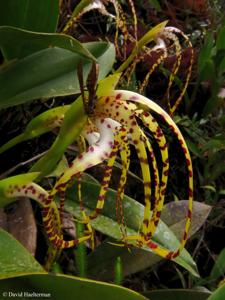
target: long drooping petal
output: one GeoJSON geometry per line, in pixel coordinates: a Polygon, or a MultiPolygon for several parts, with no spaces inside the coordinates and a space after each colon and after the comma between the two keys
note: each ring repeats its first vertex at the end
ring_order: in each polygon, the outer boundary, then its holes
{"type": "MultiPolygon", "coordinates": [[[[163,133],[157,122],[150,113],[145,112],[145,113],[140,114],[140,112],[138,115],[143,122],[146,127],[152,132],[153,136],[157,142],[160,150],[162,162],[162,174],[160,180],[159,190],[157,194],[155,205],[151,219],[149,224],[148,237],[150,238],[153,236],[160,218],[161,211],[163,207],[166,189],[168,178],[169,166],[169,162],[167,142],[163,133]]],[[[146,138],[146,144],[149,148],[150,147],[148,138],[147,140],[146,138]]],[[[155,183],[155,188],[157,189],[158,187],[157,183],[155,183]]]]}
{"type": "Polygon", "coordinates": [[[157,45],[151,49],[142,57],[140,57],[140,60],[144,60],[144,59],[147,53],[150,57],[150,55],[155,52],[159,52],[160,50],[160,54],[158,58],[154,63],[151,68],[145,76],[145,77],[139,89],[139,91],[141,94],[146,87],[149,81],[149,79],[151,75],[158,66],[164,61],[167,56],[167,50],[165,42],[160,38],[158,38],[157,41],[157,45]]]}
{"type": "Polygon", "coordinates": [[[32,182],[24,181],[23,177],[29,179],[32,175],[37,173],[27,173],[29,174],[19,175],[5,179],[0,181],[0,188],[1,192],[3,191],[5,198],[10,198],[27,197],[34,200],[38,202],[42,210],[42,214],[43,222],[46,232],[48,236],[49,240],[56,249],[61,249],[65,248],[72,247],[90,238],[90,235],[86,235],[78,239],[75,239],[70,241],[66,241],[63,239],[60,216],[57,206],[55,202],[51,200],[49,193],[37,184],[32,182]]]}
{"type": "Polygon", "coordinates": [[[116,208],[117,220],[119,224],[123,239],[127,236],[126,229],[126,224],[123,212],[123,205],[122,203],[124,195],[124,191],[127,179],[127,173],[129,169],[130,161],[130,147],[128,141],[128,136],[127,131],[124,127],[122,128],[121,129],[121,133],[119,137],[120,153],[122,164],[122,169],[117,190],[116,203],[116,208]]]}
{"type": "Polygon", "coordinates": [[[90,219],[93,219],[97,217],[101,212],[103,208],[110,181],[112,173],[114,163],[115,163],[116,156],[119,149],[119,142],[117,138],[115,138],[114,144],[109,158],[105,167],[105,171],[101,185],[101,186],[98,198],[97,197],[97,202],[95,212],[90,215],[90,219]]]}
{"type": "MultiPolygon", "coordinates": [[[[101,117],[108,115],[113,119],[121,123],[121,125],[125,127],[131,136],[134,145],[140,162],[142,173],[143,179],[145,183],[144,186],[144,192],[145,196],[144,198],[145,204],[143,226],[142,231],[144,238],[148,239],[147,238],[148,229],[148,225],[151,214],[151,179],[150,172],[147,155],[142,133],[137,122],[135,118],[135,110],[136,106],[129,103],[123,103],[120,99],[120,94],[118,94],[115,100],[113,96],[107,97],[103,97],[99,101],[96,108],[98,114],[101,117]]],[[[137,239],[136,235],[133,239],[137,239]]]]}
{"type": "MultiPolygon", "coordinates": [[[[170,113],[173,114],[179,105],[186,91],[191,75],[194,59],[194,53],[192,44],[187,35],[185,35],[182,31],[177,28],[173,27],[166,27],[165,34],[175,33],[182,36],[186,42],[189,48],[190,52],[190,61],[189,65],[187,69],[187,73],[185,81],[180,94],[178,98],[177,98],[175,102],[171,107],[170,113]]],[[[176,40],[175,45],[176,49],[177,47],[178,55],[178,60],[177,65],[179,68],[179,66],[181,59],[181,54],[178,43],[176,40]]],[[[174,39],[175,38],[171,35],[170,34],[170,38],[174,39]]]]}
{"type": "MultiPolygon", "coordinates": [[[[26,197],[34,200],[38,202],[42,209],[43,224],[44,224],[46,232],[48,236],[50,241],[53,239],[56,234],[61,237],[61,224],[59,215],[57,207],[55,202],[49,202],[49,196],[48,192],[38,185],[32,182],[24,184],[19,184],[17,178],[22,175],[12,177],[12,183],[7,187],[6,185],[5,193],[5,197],[10,198],[26,197]],[[17,182],[14,185],[13,182],[17,182]]],[[[5,180],[2,180],[3,185],[5,180]]]]}
{"type": "MultiPolygon", "coordinates": [[[[184,233],[179,249],[175,251],[169,251],[169,252],[165,250],[164,253],[160,253],[160,255],[164,255],[168,258],[172,258],[178,256],[180,252],[184,247],[187,240],[190,227],[192,213],[193,199],[193,176],[192,165],[190,155],[185,141],[179,129],[169,115],[158,105],[154,102],[147,98],[131,91],[117,90],[112,93],[115,99],[118,99],[120,104],[123,100],[125,104],[127,101],[139,104],[140,108],[144,108],[145,111],[153,111],[159,115],[169,126],[171,130],[176,137],[180,144],[185,157],[188,173],[188,191],[189,207],[186,222],[184,233]]],[[[157,252],[156,248],[160,249],[157,245],[150,243],[149,246],[153,246],[155,252],[157,252]]]]}
{"type": "Polygon", "coordinates": [[[65,189],[68,182],[72,180],[76,174],[80,173],[87,169],[96,165],[102,162],[109,157],[113,147],[114,143],[114,130],[116,129],[111,127],[113,126],[107,118],[98,118],[95,123],[95,124],[99,131],[100,135],[100,139],[94,144],[88,147],[87,152],[80,154],[71,164],[68,170],[65,171],[56,183],[56,184],[51,192],[52,196],[53,195],[60,191],[65,189]]]}

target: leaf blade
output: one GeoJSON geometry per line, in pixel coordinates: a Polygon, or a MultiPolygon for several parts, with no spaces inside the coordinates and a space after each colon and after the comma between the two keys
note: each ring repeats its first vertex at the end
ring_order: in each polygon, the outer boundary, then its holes
{"type": "Polygon", "coordinates": [[[15,58],[19,59],[44,49],[52,47],[56,47],[68,50],[78,54],[88,59],[95,60],[95,57],[86,49],[82,43],[70,36],[64,34],[52,33],[37,32],[25,30],[19,28],[8,26],[0,26],[0,46],[3,50],[6,49],[11,49],[13,44],[11,42],[16,43],[18,48],[20,48],[20,52],[18,51],[13,55],[7,57],[7,59],[15,59],[15,58]]]}
{"type": "Polygon", "coordinates": [[[0,229],[0,265],[1,267],[0,278],[7,278],[15,276],[20,274],[24,272],[44,272],[44,270],[28,251],[12,236],[2,229],[0,229]]]}
{"type": "Polygon", "coordinates": [[[162,290],[156,290],[145,292],[144,294],[152,300],[164,300],[162,299],[171,300],[175,300],[173,299],[180,300],[206,300],[211,294],[210,292],[206,292],[188,289],[166,289],[162,290]]]}
{"type": "Polygon", "coordinates": [[[76,299],[80,299],[93,300],[103,299],[114,300],[115,298],[119,299],[130,300],[143,300],[147,298],[133,291],[123,287],[112,284],[82,278],[63,275],[41,274],[24,274],[24,275],[9,279],[5,279],[0,281],[1,292],[8,291],[16,292],[21,291],[27,291],[29,290],[36,293],[41,293],[49,294],[50,299],[59,300],[63,299],[73,300],[75,295],[76,299]]]}
{"type": "MultiPolygon", "coordinates": [[[[115,198],[116,198],[116,192],[111,189],[109,189],[102,214],[99,217],[92,221],[92,225],[96,230],[101,232],[114,239],[119,240],[121,239],[121,235],[120,228],[117,222],[115,198]]],[[[132,235],[137,233],[141,222],[143,211],[143,206],[138,202],[127,196],[126,195],[123,201],[124,211],[124,217],[128,226],[127,233],[132,235]]],[[[178,241],[166,225],[160,220],[157,232],[156,233],[153,238],[155,242],[166,248],[176,248],[178,245],[178,241]]],[[[82,198],[88,213],[95,208],[95,204],[99,190],[99,186],[93,183],[82,181],[82,198]]],[[[68,191],[66,203],[66,209],[78,219],[80,216],[80,206],[76,196],[77,188],[75,183],[73,188],[68,191]]],[[[180,254],[182,255],[174,260],[183,266],[196,276],[198,276],[196,265],[186,250],[185,250],[180,254]]],[[[147,260],[153,259],[154,263],[162,259],[155,256],[147,246],[144,250],[136,249],[138,250],[132,250],[135,254],[132,258],[136,257],[138,252],[149,252],[146,255],[144,261],[146,267],[147,263],[147,260]]],[[[130,255],[125,248],[119,247],[120,250],[115,252],[115,256],[120,256],[123,261],[122,255],[130,255]],[[125,251],[125,254],[122,252],[125,251]]],[[[136,262],[133,270],[138,271],[138,266],[136,262]]],[[[96,262],[100,259],[95,250],[96,258],[96,262]]],[[[133,259],[127,259],[127,261],[131,265],[133,259]]],[[[100,275],[99,270],[94,273],[100,275]]],[[[104,252],[107,253],[109,248],[104,252]]],[[[108,273],[112,277],[112,273],[108,273]]],[[[100,269],[105,267],[100,266],[100,269]]],[[[91,259],[93,262],[93,255],[91,259]]]]}
{"type": "MultiPolygon", "coordinates": [[[[55,32],[57,26],[59,9],[58,0],[41,0],[37,1],[23,0],[17,1],[11,0],[6,1],[0,1],[0,25],[4,25],[13,26],[29,30],[40,32],[55,32]]],[[[10,59],[23,55],[23,51],[27,50],[19,44],[15,45],[13,40],[10,40],[13,42],[9,45],[3,47],[3,53],[6,59],[10,59]]],[[[29,47],[31,45],[25,44],[29,47]]]]}
{"type": "MultiPolygon", "coordinates": [[[[67,50],[58,48],[48,48],[35,53],[27,57],[0,69],[0,109],[24,103],[35,99],[69,95],[79,93],[80,89],[78,80],[76,74],[76,67],[81,60],[83,61],[84,78],[86,78],[90,68],[90,61],[84,59],[80,56],[67,50]]],[[[85,47],[96,57],[100,67],[99,79],[105,77],[112,67],[115,57],[115,50],[112,44],[94,42],[85,44],[85,47]]]]}

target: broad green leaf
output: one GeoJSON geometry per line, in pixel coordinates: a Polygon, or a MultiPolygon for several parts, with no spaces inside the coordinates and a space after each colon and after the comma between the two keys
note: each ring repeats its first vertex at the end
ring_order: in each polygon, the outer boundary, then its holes
{"type": "Polygon", "coordinates": [[[85,181],[99,185],[99,182],[96,178],[89,174],[84,172],[84,173],[81,174],[81,178],[84,182],[85,181]]]}
{"type": "MultiPolygon", "coordinates": [[[[188,201],[186,200],[179,200],[181,201],[171,202],[165,205],[162,211],[161,218],[162,221],[168,226],[179,239],[182,237],[186,219],[188,208],[188,201]]],[[[204,223],[206,220],[212,208],[210,206],[200,202],[194,201],[193,204],[193,213],[189,237],[196,233],[204,223]]]]}
{"type": "MultiPolygon", "coordinates": [[[[119,242],[111,239],[112,238],[107,238],[95,250],[88,255],[88,272],[87,270],[88,277],[97,279],[98,280],[113,280],[114,276],[114,270],[117,257],[120,257],[122,266],[122,273],[124,278],[129,275],[145,269],[154,265],[163,259],[152,253],[136,248],[132,248],[129,250],[125,247],[120,247],[110,243],[112,242],[117,243],[119,242]]],[[[115,222],[111,222],[111,224],[106,224],[110,226],[114,226],[115,222]]]]}
{"type": "MultiPolygon", "coordinates": [[[[70,107],[66,113],[64,119],[62,126],[61,126],[59,134],[56,139],[52,146],[44,157],[41,158],[31,169],[32,172],[37,172],[37,171],[41,173],[39,178],[47,175],[53,171],[59,161],[62,157],[66,149],[72,142],[76,140],[84,126],[87,120],[87,117],[84,111],[82,97],[80,96],[70,107]]],[[[108,57],[104,57],[101,62],[104,67],[104,61],[108,57]]],[[[106,66],[109,63],[105,62],[106,66]]],[[[112,61],[110,57],[109,60],[112,61]]]]}
{"type": "MultiPolygon", "coordinates": [[[[92,276],[101,276],[96,278],[102,279],[106,276],[112,276],[113,265],[116,258],[118,256],[122,257],[124,275],[128,275],[146,268],[153,265],[160,260],[157,256],[150,255],[144,251],[132,249],[130,254],[126,249],[112,246],[104,242],[101,246],[96,249],[96,251],[91,254],[89,258],[89,268],[90,266],[89,275],[92,276]],[[95,263],[98,261],[98,264],[95,263]]],[[[188,201],[182,200],[178,202],[171,202],[168,204],[166,204],[162,212],[161,218],[162,220],[178,238],[182,238],[187,209],[188,205],[188,201]]],[[[201,227],[208,215],[211,209],[211,207],[202,203],[194,202],[193,209],[193,218],[190,232],[189,236],[191,236],[201,227]]]]}
{"type": "Polygon", "coordinates": [[[28,124],[23,133],[19,135],[12,139],[1,147],[0,148],[0,154],[21,142],[37,137],[45,133],[50,131],[56,127],[60,126],[60,123],[63,121],[65,113],[68,110],[70,106],[69,105],[65,105],[65,106],[56,107],[48,110],[46,112],[42,113],[31,120],[28,124]]]}
{"type": "Polygon", "coordinates": [[[221,28],[220,29],[217,37],[216,44],[217,51],[223,49],[225,49],[225,26],[221,28]]]}
{"type": "Polygon", "coordinates": [[[206,300],[211,294],[210,292],[206,292],[188,289],[165,289],[163,290],[157,290],[149,291],[144,293],[145,296],[152,300],[206,300]]]}
{"type": "MultiPolygon", "coordinates": [[[[205,118],[210,114],[211,114],[218,109],[221,103],[221,99],[214,94],[213,96],[209,98],[209,99],[205,105],[203,111],[203,117],[205,118]]],[[[219,90],[218,91],[219,93],[219,90]]]]}
{"type": "MultiPolygon", "coordinates": [[[[91,65],[90,61],[82,58],[82,57],[68,50],[57,48],[47,48],[49,49],[42,50],[16,62],[0,67],[0,84],[1,88],[0,93],[0,108],[5,108],[27,102],[35,99],[69,95],[78,93],[80,90],[78,79],[76,73],[76,69],[79,62],[83,61],[84,81],[85,81],[91,65]]],[[[113,45],[103,42],[84,43],[85,46],[97,60],[100,66],[100,70],[99,79],[104,78],[111,69],[115,59],[115,50],[113,45]]]]}
{"type": "MultiPolygon", "coordinates": [[[[26,127],[23,133],[15,137],[0,147],[0,154],[14,146],[20,143],[25,141],[39,136],[54,129],[55,128],[60,126],[63,121],[65,113],[70,107],[70,105],[65,105],[63,106],[55,107],[44,112],[40,114],[31,120],[26,127]]],[[[97,93],[99,97],[103,96],[109,93],[114,89],[119,80],[120,74],[114,74],[102,79],[99,83],[97,93]]]]}
{"type": "MultiPolygon", "coordinates": [[[[34,272],[38,273],[40,272],[44,272],[44,270],[28,251],[12,236],[4,230],[0,228],[0,278],[4,278],[13,277],[25,272],[34,272]]],[[[1,288],[1,282],[0,285],[1,288]]]]}
{"type": "Polygon", "coordinates": [[[64,34],[52,33],[46,33],[29,31],[18,28],[6,26],[2,26],[0,29],[0,47],[4,54],[6,48],[8,53],[13,52],[9,57],[9,55],[5,56],[8,60],[11,59],[20,59],[31,54],[39,51],[43,49],[49,48],[56,47],[64,49],[69,50],[84,57],[88,59],[95,60],[95,57],[86,49],[84,45],[77,40],[70,36],[64,34]],[[10,49],[14,49],[12,52],[10,49]]]}
{"type": "Polygon", "coordinates": [[[39,178],[47,175],[53,171],[59,161],[62,157],[67,147],[78,137],[84,126],[87,120],[87,115],[85,114],[82,99],[80,96],[70,107],[67,111],[65,115],[64,120],[59,133],[56,139],[51,147],[45,156],[44,156],[31,168],[30,172],[40,172],[39,178]]]}
{"type": "Polygon", "coordinates": [[[0,1],[0,25],[8,25],[22,28],[35,31],[54,32],[56,28],[58,17],[58,0],[38,0],[40,1],[22,0],[18,1],[12,0],[8,0],[6,1],[0,1]]]}
{"type": "Polygon", "coordinates": [[[206,300],[221,300],[225,299],[225,283],[223,283],[217,290],[213,292],[213,294],[206,300]]]}
{"type": "Polygon", "coordinates": [[[19,276],[12,278],[4,279],[0,280],[0,290],[1,296],[4,291],[15,293],[21,292],[25,297],[21,299],[28,299],[28,293],[43,293],[47,296],[41,297],[41,299],[49,299],[60,300],[64,299],[71,300],[98,300],[102,299],[113,300],[117,299],[130,300],[142,300],[147,299],[141,295],[136,292],[123,287],[112,284],[82,278],[63,275],[41,274],[24,274],[23,276],[19,276]],[[27,293],[25,296],[25,291],[27,293]]]}
{"type": "Polygon", "coordinates": [[[224,276],[225,272],[225,247],[220,253],[217,258],[210,274],[210,279],[215,280],[219,278],[221,276],[225,277],[224,276]]]}
{"type": "Polygon", "coordinates": [[[204,62],[204,66],[199,73],[199,77],[200,81],[211,80],[213,80],[214,79],[216,75],[216,71],[215,66],[213,59],[210,58],[205,61],[204,62]]]}
{"type": "Polygon", "coordinates": [[[189,150],[196,156],[200,158],[203,158],[203,155],[197,144],[191,141],[190,139],[186,138],[186,142],[189,150]]]}
{"type": "MultiPolygon", "coordinates": [[[[22,28],[28,30],[39,32],[55,32],[57,24],[58,18],[58,0],[37,0],[39,1],[21,0],[17,1],[13,0],[8,0],[6,1],[0,1],[0,25],[5,25],[17,27],[22,28]]],[[[3,51],[5,58],[10,59],[23,56],[28,52],[27,50],[32,48],[31,44],[27,43],[22,45],[18,39],[15,41],[12,37],[10,44],[3,46],[3,51]],[[25,48],[27,45],[28,49],[25,48]]],[[[1,36],[0,40],[2,40],[1,36]]]]}
{"type": "MultiPolygon", "coordinates": [[[[134,179],[140,181],[138,182],[143,182],[143,179],[142,178],[138,176],[134,173],[132,171],[128,170],[128,175],[134,178],[134,179]]],[[[119,169],[122,170],[122,164],[116,161],[115,160],[114,167],[119,169]]]]}
{"type": "Polygon", "coordinates": [[[0,207],[3,207],[8,204],[15,201],[15,199],[13,198],[7,198],[7,194],[6,193],[8,189],[9,189],[11,185],[16,185],[21,186],[29,183],[35,180],[39,174],[38,172],[32,172],[34,173],[29,173],[17,175],[15,176],[9,177],[5,179],[0,180],[0,207]]]}
{"type": "Polygon", "coordinates": [[[212,33],[208,33],[205,38],[204,44],[201,49],[199,56],[198,62],[198,66],[199,72],[201,72],[205,66],[206,61],[208,61],[211,57],[212,49],[214,45],[214,38],[212,33]]]}
{"type": "MultiPolygon", "coordinates": [[[[102,214],[98,216],[98,218],[92,221],[92,226],[97,230],[116,240],[121,240],[121,235],[120,228],[117,221],[116,210],[116,191],[109,189],[102,214]]],[[[130,235],[136,234],[140,226],[143,215],[143,205],[142,205],[126,195],[123,201],[123,207],[124,217],[126,221],[127,229],[127,234],[130,235]]],[[[154,241],[167,248],[174,249],[178,247],[179,243],[177,239],[170,229],[162,222],[160,222],[158,228],[154,237],[154,241]]],[[[88,213],[95,208],[96,201],[99,191],[99,186],[93,183],[82,181],[82,197],[86,210],[87,208],[88,213]]],[[[77,190],[76,185],[68,191],[66,203],[66,209],[79,219],[80,216],[80,208],[77,195],[77,190]]],[[[194,262],[186,250],[184,250],[179,257],[174,260],[196,276],[197,276],[197,270],[194,262]]],[[[151,262],[152,256],[155,264],[155,256],[149,248],[145,247],[144,250],[136,249],[132,248],[132,252],[129,254],[140,252],[146,252],[148,262],[151,262]]],[[[98,261],[97,249],[92,254],[96,256],[95,260],[96,264],[94,268],[100,266],[96,273],[100,275],[102,267],[98,261]]],[[[127,249],[122,247],[117,247],[113,246],[111,247],[118,248],[120,253],[124,250],[127,255],[127,249]]],[[[136,272],[139,266],[135,263],[136,272]]],[[[123,258],[120,254],[115,256],[121,256],[123,264],[123,258]]],[[[159,261],[162,258],[156,257],[159,261]]],[[[145,265],[147,264],[147,260],[145,260],[145,265]]],[[[92,256],[91,262],[94,261],[92,256]]],[[[131,264],[132,260],[128,263],[131,264]]],[[[123,269],[126,267],[123,265],[123,269]]],[[[108,274],[109,276],[113,274],[108,274]]]]}

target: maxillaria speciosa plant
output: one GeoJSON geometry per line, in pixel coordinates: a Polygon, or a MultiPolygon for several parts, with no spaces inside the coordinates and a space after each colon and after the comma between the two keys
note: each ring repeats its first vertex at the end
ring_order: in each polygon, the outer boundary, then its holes
{"type": "MultiPolygon", "coordinates": [[[[130,164],[130,152],[135,151],[139,161],[142,176],[144,195],[144,211],[139,232],[133,236],[128,236],[122,225],[121,240],[123,244],[136,246],[140,248],[144,246],[149,248],[157,254],[168,259],[172,259],[178,256],[184,247],[188,237],[192,215],[193,189],[193,176],[191,158],[183,136],[169,114],[153,101],[140,94],[126,90],[115,90],[117,84],[127,67],[132,66],[132,60],[135,56],[135,50],[115,73],[100,81],[97,89],[97,65],[93,64],[86,84],[88,91],[84,91],[82,81],[80,77],[81,95],[73,104],[83,102],[81,114],[85,116],[81,124],[74,120],[74,104],[52,109],[40,115],[32,120],[23,134],[4,145],[0,149],[1,153],[19,142],[40,135],[57,127],[61,127],[59,135],[71,135],[72,127],[82,127],[78,136],[74,136],[71,141],[77,140],[80,152],[65,171],[57,179],[53,187],[47,191],[34,181],[38,178],[39,173],[33,172],[4,179],[0,181],[0,187],[1,207],[12,201],[15,197],[26,196],[38,202],[42,208],[43,223],[51,245],[56,249],[62,249],[72,247],[87,240],[93,240],[93,233],[91,221],[101,214],[107,194],[114,165],[118,155],[121,160],[121,174],[117,190],[117,204],[123,200],[125,187],[130,164]],[[167,126],[178,142],[183,153],[183,158],[186,165],[187,183],[186,191],[188,196],[189,204],[183,236],[178,249],[166,249],[153,242],[152,238],[157,228],[164,203],[168,181],[170,162],[168,151],[168,142],[160,125],[161,123],[167,126]],[[68,241],[63,239],[62,227],[64,203],[66,199],[66,191],[74,177],[78,179],[79,198],[81,198],[80,177],[81,173],[103,162],[105,167],[95,210],[89,215],[83,210],[83,221],[87,227],[83,237],[68,241]],[[60,196],[59,209],[55,201],[56,195],[60,196]],[[158,147],[152,146],[152,140],[158,147]]],[[[138,42],[137,47],[143,48],[148,41],[155,39],[156,43],[154,50],[160,50],[161,55],[153,68],[157,65],[168,55],[166,43],[168,39],[172,41],[178,57],[169,82],[168,93],[172,81],[180,65],[181,47],[175,34],[180,34],[187,39],[179,30],[169,27],[165,27],[165,22],[160,24],[138,42]]],[[[174,112],[181,99],[173,105],[170,112],[174,112]]],[[[190,75],[188,75],[182,94],[186,88],[190,75]]],[[[78,78],[83,71],[78,68],[78,78]]],[[[123,223],[121,211],[119,223],[123,223]]]]}
{"type": "MultiPolygon", "coordinates": [[[[147,246],[159,255],[169,259],[175,258],[185,246],[190,226],[192,211],[193,189],[192,166],[190,155],[184,139],[179,129],[169,115],[158,105],[149,99],[137,93],[124,90],[116,90],[112,89],[105,94],[97,92],[92,110],[88,112],[87,122],[81,133],[81,137],[87,141],[89,147],[77,156],[70,165],[57,180],[53,188],[48,192],[33,181],[38,173],[30,173],[9,178],[0,181],[0,187],[2,196],[9,198],[21,196],[26,196],[38,201],[42,208],[43,222],[50,241],[58,249],[72,247],[92,237],[91,220],[97,217],[102,211],[116,157],[120,155],[122,163],[122,170],[117,193],[117,197],[122,200],[130,162],[130,149],[131,145],[136,151],[140,164],[143,182],[145,208],[141,228],[138,234],[134,236],[123,236],[122,241],[127,244],[131,243],[138,247],[147,246]],[[168,143],[157,121],[159,119],[167,125],[178,141],[182,150],[188,173],[188,181],[187,192],[189,200],[189,206],[184,234],[179,248],[174,250],[166,249],[151,241],[157,227],[164,202],[169,172],[168,143]],[[75,177],[79,177],[82,172],[105,161],[105,171],[95,211],[90,216],[84,215],[88,230],[84,236],[76,240],[64,241],[60,227],[62,220],[54,200],[56,194],[60,195],[61,200],[60,207],[63,208],[65,199],[65,192],[69,184],[75,177]],[[146,128],[157,144],[160,152],[162,167],[161,172],[149,139],[146,133],[146,128]]],[[[119,78],[118,73],[115,77],[119,78]]]]}

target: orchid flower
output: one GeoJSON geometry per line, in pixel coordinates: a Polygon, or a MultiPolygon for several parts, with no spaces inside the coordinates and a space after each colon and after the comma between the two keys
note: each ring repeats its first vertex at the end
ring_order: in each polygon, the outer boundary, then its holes
{"type": "Polygon", "coordinates": [[[59,177],[52,190],[48,192],[33,181],[38,173],[30,173],[9,178],[0,181],[0,192],[7,198],[13,198],[21,196],[26,196],[35,200],[41,205],[42,209],[43,222],[50,241],[57,249],[72,247],[92,237],[92,230],[90,221],[98,216],[102,211],[114,165],[117,155],[120,155],[122,163],[122,170],[118,186],[117,196],[118,202],[122,201],[130,162],[130,147],[135,148],[140,164],[143,182],[145,208],[141,228],[138,234],[134,236],[127,236],[124,230],[122,240],[126,245],[130,243],[139,247],[147,246],[157,254],[168,259],[176,258],[183,249],[187,240],[192,214],[193,188],[192,165],[190,155],[183,137],[179,129],[169,115],[158,105],[149,99],[139,94],[124,90],[112,90],[106,95],[99,95],[94,109],[80,135],[89,143],[88,148],[75,158],[68,169],[59,177]],[[169,169],[168,143],[156,119],[161,119],[170,129],[178,141],[183,152],[188,174],[188,181],[187,192],[189,200],[189,206],[183,238],[178,249],[166,249],[154,243],[152,239],[157,227],[164,201],[168,181],[169,169]],[[84,220],[87,224],[87,233],[81,238],[69,241],[64,241],[61,229],[61,218],[54,199],[55,195],[59,193],[61,197],[61,208],[65,199],[65,192],[69,183],[76,177],[86,170],[105,161],[105,170],[95,210],[84,220]],[[158,145],[161,156],[162,170],[158,167],[159,163],[155,156],[153,148],[145,130],[149,131],[158,145]]]}
{"type": "Polygon", "coordinates": [[[156,45],[151,48],[147,47],[147,44],[144,37],[137,43],[144,44],[136,48],[140,49],[138,53],[131,53],[130,57],[119,67],[117,71],[120,72],[125,71],[122,78],[126,78],[127,85],[129,85],[132,75],[138,63],[146,60],[148,55],[150,58],[153,53],[158,53],[157,58],[154,62],[138,89],[141,94],[146,87],[149,81],[151,75],[161,63],[162,63],[169,57],[174,55],[175,59],[169,78],[168,86],[166,92],[166,100],[168,108],[170,115],[173,115],[177,108],[180,104],[185,93],[189,82],[193,65],[194,57],[194,53],[193,49],[192,44],[187,35],[185,35],[182,31],[175,27],[170,27],[172,26],[165,27],[166,22],[163,22],[156,27],[152,29],[152,33],[154,33],[154,40],[156,45]],[[186,44],[186,46],[190,51],[189,61],[189,65],[186,71],[186,76],[183,85],[177,98],[171,104],[170,90],[181,65],[182,59],[182,53],[183,47],[181,46],[181,42],[182,38],[186,44]],[[141,43],[142,39],[145,42],[141,43]]]}
{"type": "MultiPolygon", "coordinates": [[[[37,184],[33,182],[38,175],[34,172],[9,178],[0,181],[0,194],[9,199],[22,196],[26,196],[37,201],[42,208],[43,223],[50,241],[56,249],[60,249],[72,247],[93,237],[91,221],[101,214],[108,190],[113,169],[117,156],[121,158],[122,168],[117,191],[117,205],[118,221],[121,225],[122,241],[125,245],[134,245],[138,247],[148,247],[157,254],[168,259],[172,259],[178,256],[184,247],[188,237],[192,215],[193,189],[193,176],[191,158],[185,141],[180,131],[168,113],[157,104],[144,96],[137,93],[125,90],[114,90],[120,77],[119,69],[116,74],[108,77],[99,84],[96,94],[93,98],[90,107],[83,101],[87,116],[87,120],[80,134],[80,153],[58,179],[52,189],[48,192],[37,184]],[[166,249],[153,242],[152,238],[157,228],[164,203],[169,173],[169,165],[168,142],[163,131],[159,125],[159,121],[168,127],[179,143],[182,150],[188,176],[188,184],[186,188],[189,204],[183,236],[178,249],[166,249]],[[83,210],[83,220],[87,226],[87,230],[83,237],[68,241],[64,241],[61,226],[63,217],[61,213],[64,207],[65,194],[69,184],[76,177],[79,183],[81,173],[101,163],[106,164],[95,210],[89,216],[83,210]],[[135,149],[140,164],[144,193],[144,212],[141,226],[137,235],[127,236],[126,229],[123,218],[121,203],[123,196],[130,164],[130,151],[135,149]],[[60,211],[54,200],[57,193],[60,197],[60,211]],[[151,144],[152,139],[158,146],[157,151],[151,144]],[[88,145],[86,149],[85,140],[88,145]]],[[[160,24],[148,37],[148,41],[153,39],[153,33],[157,32],[155,50],[162,50],[162,55],[156,65],[167,56],[165,38],[173,41],[178,60],[174,66],[167,91],[168,95],[171,83],[180,65],[181,49],[175,34],[181,31],[160,24]]],[[[47,131],[45,122],[52,119],[50,129],[60,125],[69,107],[65,107],[62,111],[60,109],[45,115],[42,128],[34,122],[29,126],[25,135],[18,137],[20,141],[28,139],[47,131]]],[[[186,88],[190,75],[188,75],[185,86],[178,100],[170,109],[170,113],[174,112],[186,88]]],[[[122,66],[120,70],[124,70],[125,66],[129,65],[136,52],[132,52],[126,62],[122,66]]],[[[14,140],[2,147],[0,151],[4,151],[15,144],[18,140],[14,140]]],[[[138,42],[139,46],[146,43],[146,35],[138,42]]],[[[80,187],[78,183],[78,195],[81,196],[80,187]]],[[[81,91],[83,98],[87,92],[81,91]]]]}
{"type": "MultiPolygon", "coordinates": [[[[144,190],[144,198],[145,206],[142,226],[140,232],[137,236],[128,236],[124,237],[124,241],[135,241],[138,247],[146,245],[152,249],[158,254],[167,258],[173,258],[177,256],[184,247],[187,239],[190,226],[192,211],[193,189],[192,167],[191,160],[185,141],[179,129],[169,115],[158,105],[149,99],[139,94],[130,91],[120,90],[115,90],[107,95],[98,98],[93,112],[89,117],[87,125],[83,130],[82,135],[87,139],[89,146],[86,151],[77,156],[66,171],[60,177],[51,191],[48,199],[49,203],[57,193],[61,194],[64,202],[64,194],[70,181],[86,170],[102,162],[106,162],[105,172],[97,202],[96,209],[87,219],[87,223],[101,213],[104,203],[112,172],[113,167],[117,154],[120,154],[122,162],[122,172],[118,187],[118,197],[122,200],[130,161],[130,144],[135,148],[140,163],[142,174],[144,190]],[[169,167],[168,147],[167,142],[162,130],[154,117],[152,113],[158,115],[168,126],[180,144],[183,153],[187,168],[189,181],[187,189],[189,200],[189,207],[184,234],[179,249],[173,250],[165,249],[152,242],[151,238],[154,234],[158,224],[164,201],[168,179],[169,167]],[[145,128],[149,130],[157,143],[160,151],[163,167],[161,172],[159,172],[158,164],[151,144],[144,130],[145,128]],[[150,192],[154,190],[153,194],[150,192]]],[[[75,241],[68,241],[66,246],[70,247],[74,245],[75,241]]]]}

